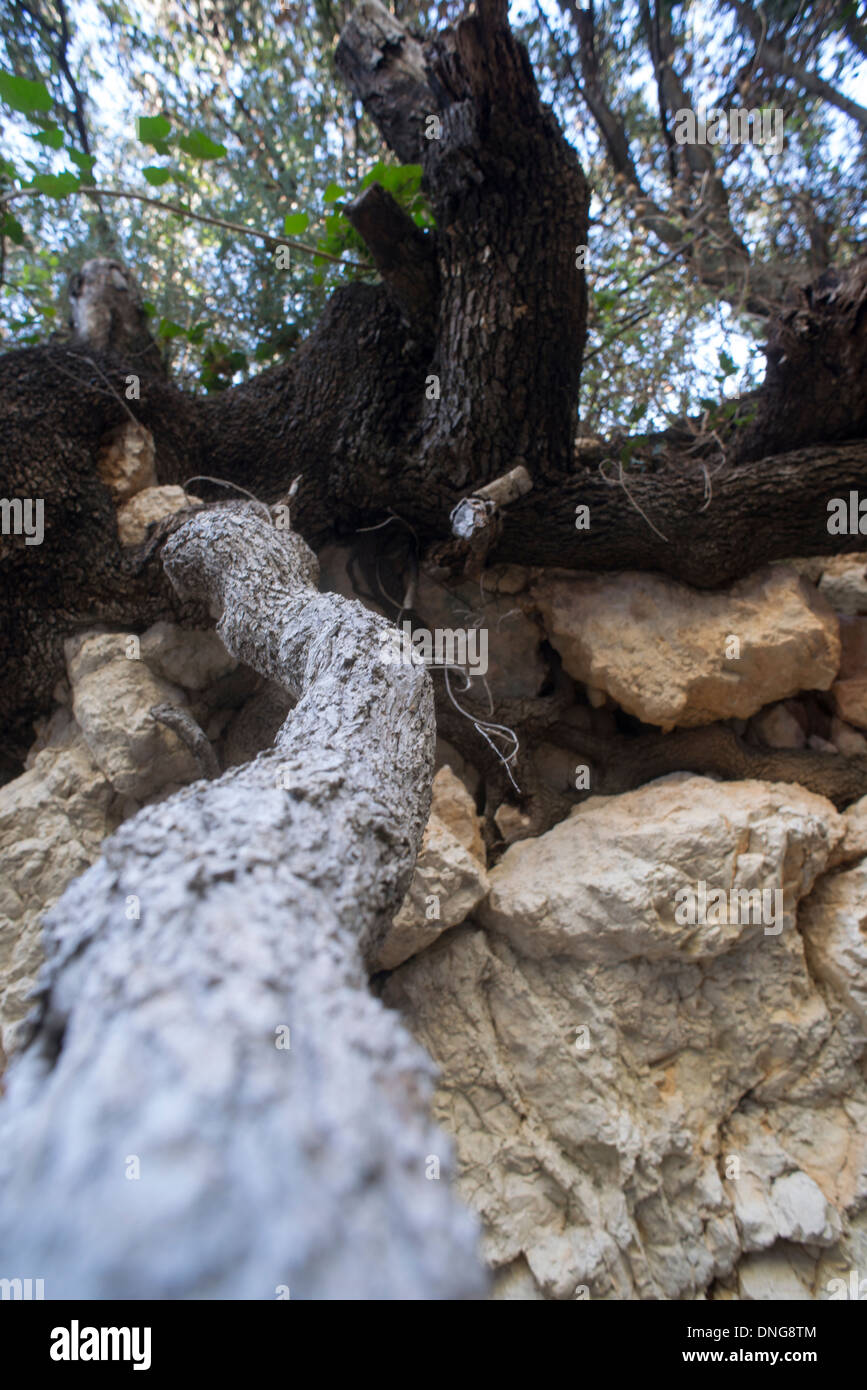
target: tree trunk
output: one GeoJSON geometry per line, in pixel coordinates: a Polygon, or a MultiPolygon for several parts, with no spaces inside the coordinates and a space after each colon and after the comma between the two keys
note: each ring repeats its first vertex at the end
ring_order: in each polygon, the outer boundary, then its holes
{"type": "Polygon", "coordinates": [[[394,1298],[457,1298],[481,1294],[485,1284],[474,1256],[475,1229],[431,1164],[447,1164],[448,1146],[426,1119],[433,1069],[396,1017],[368,993],[366,971],[408,883],[429,807],[433,759],[433,708],[430,680],[423,667],[390,663],[382,657],[387,624],[355,602],[316,592],[316,559],[296,534],[277,531],[255,506],[236,505],[195,516],[167,543],[165,565],[180,594],[221,610],[218,629],[229,650],[299,698],[273,749],[213,782],[199,782],[134,817],[106,842],[102,859],[70,887],[46,919],[47,958],[37,1019],[25,1049],[11,1066],[0,1140],[0,1247],[10,1270],[39,1270],[49,1298],[274,1298],[394,1298]]]}

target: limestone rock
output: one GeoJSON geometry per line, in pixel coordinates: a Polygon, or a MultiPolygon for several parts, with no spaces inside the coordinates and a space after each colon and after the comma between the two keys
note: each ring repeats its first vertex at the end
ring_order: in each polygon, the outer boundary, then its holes
{"type": "Polygon", "coordinates": [[[525,836],[531,824],[531,818],[517,807],[507,802],[503,802],[496,810],[493,817],[496,826],[504,843],[511,844],[525,836]]]}
{"type": "Polygon", "coordinates": [[[789,569],[775,565],[755,573],[723,593],[698,591],[661,576],[629,573],[591,577],[548,574],[532,587],[550,640],[561,655],[568,674],[592,687],[605,691],[628,712],[663,729],[700,725],[731,717],[746,718],[768,704],[807,689],[828,689],[836,676],[841,654],[835,614],[813,586],[789,569]]]}
{"type": "Polygon", "coordinates": [[[832,695],[838,715],[844,720],[861,728],[867,728],[867,617],[842,617],[840,621],[840,632],[842,647],[839,675],[832,688],[832,695]]]}
{"type": "Polygon", "coordinates": [[[811,1286],[811,1265],[802,1252],[786,1246],[747,1256],[741,1263],[737,1272],[737,1297],[743,1301],[808,1301],[812,1299],[811,1286]]]}
{"type": "Polygon", "coordinates": [[[384,991],[442,1069],[434,1113],[458,1145],[461,1191],[485,1221],[488,1261],[526,1295],[526,1269],[545,1298],[572,1299],[586,1285],[591,1298],[770,1297],[784,1285],[812,1298],[822,1260],[838,1261],[867,1198],[867,1086],[862,1072],[866,1033],[848,997],[816,980],[794,919],[799,901],[844,876],[819,879],[843,836],[844,820],[825,799],[794,786],[756,782],[722,784],[682,773],[618,797],[588,799],[547,835],[513,845],[490,873],[491,892],[470,923],[451,931],[391,974],[384,991]],[[783,910],[779,931],[741,911],[708,911],[706,924],[678,920],[679,890],[702,881],[710,887],[780,890],[783,910]],[[780,1250],[791,1252],[804,1275],[776,1266],[780,1250]]]}
{"type": "Polygon", "coordinates": [[[486,860],[485,848],[481,832],[481,820],[476,811],[475,804],[463,782],[455,774],[449,766],[443,766],[436,773],[433,783],[431,812],[484,867],[486,860]]]}
{"type": "Polygon", "coordinates": [[[155,624],[142,635],[140,643],[141,656],[153,673],[174,684],[193,690],[201,690],[236,669],[238,663],[228,652],[215,631],[183,628],[168,622],[162,621],[155,624]]]}
{"type": "Polygon", "coordinates": [[[807,742],[804,726],[784,702],[769,707],[753,717],[749,725],[762,744],[774,748],[803,748],[807,742]]]}
{"type": "Polygon", "coordinates": [[[125,502],[145,489],[155,488],[157,484],[154,442],[150,431],[142,425],[127,420],[111,431],[102,441],[97,460],[98,472],[111,490],[116,502],[125,502]]]}
{"type": "Polygon", "coordinates": [[[151,707],[163,703],[186,706],[184,692],[153,674],[143,660],[128,659],[129,639],[123,634],[92,632],[66,641],[67,670],[72,690],[73,712],[93,758],[116,792],[144,801],[172,784],[183,785],[202,776],[196,760],[175,734],[151,716],[151,707]]]}
{"type": "Polygon", "coordinates": [[[861,756],[867,753],[867,738],[838,717],[834,717],[831,722],[831,740],[837,750],[846,757],[861,756]]]}
{"type": "Polygon", "coordinates": [[[375,969],[392,969],[432,943],[445,931],[465,921],[488,891],[488,878],[483,864],[436,815],[432,815],[427,825],[409,890],[380,949],[375,969]]]}
{"type": "Polygon", "coordinates": [[[145,540],[148,526],[172,513],[201,503],[201,499],[174,485],[148,486],[120,506],[117,513],[119,539],[123,546],[138,546],[145,540]]]}
{"type": "MultiPolygon", "coordinates": [[[[801,927],[805,940],[808,960],[815,976],[831,987],[861,1021],[862,1027],[867,1031],[867,860],[861,860],[852,867],[823,877],[801,911],[801,927]]],[[[863,827],[863,810],[860,819],[863,827]]]]}
{"type": "Polygon", "coordinates": [[[834,848],[828,867],[835,867],[841,864],[853,862],[867,856],[867,795],[847,808],[843,815],[843,819],[845,831],[843,840],[834,848]]]}
{"type": "Polygon", "coordinates": [[[120,809],[112,787],[92,758],[79,729],[68,716],[64,721],[54,721],[53,733],[24,774],[0,788],[0,1051],[9,1056],[15,1050],[22,1022],[29,1009],[28,997],[42,961],[41,914],[58,898],[68,882],[89,866],[98,855],[102,839],[120,822],[120,809]]]}
{"type": "Polygon", "coordinates": [[[833,557],[826,562],[819,586],[820,592],[838,613],[846,615],[867,614],[867,554],[847,554],[833,557]]]}

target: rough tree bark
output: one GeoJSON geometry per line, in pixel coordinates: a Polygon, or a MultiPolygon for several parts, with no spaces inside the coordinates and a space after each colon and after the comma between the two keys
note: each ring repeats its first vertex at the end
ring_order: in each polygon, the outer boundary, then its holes
{"type": "Polygon", "coordinates": [[[167,542],[165,564],[178,591],[221,610],[218,628],[228,649],[299,698],[272,750],[214,782],[199,782],[128,821],[105,845],[102,859],[68,889],[46,920],[47,962],[32,1037],[9,1071],[8,1095],[0,1109],[0,1246],[8,1269],[40,1271],[48,1298],[274,1298],[287,1285],[293,1298],[457,1298],[481,1294],[485,1284],[474,1254],[475,1223],[452,1199],[446,1181],[430,1181],[430,1155],[446,1160],[449,1147],[425,1117],[433,1069],[396,1017],[368,993],[366,970],[406,888],[429,807],[433,760],[433,702],[425,668],[383,661],[384,621],[354,602],[316,592],[317,560],[297,535],[276,530],[254,506],[237,505],[198,515],[167,542]]]}

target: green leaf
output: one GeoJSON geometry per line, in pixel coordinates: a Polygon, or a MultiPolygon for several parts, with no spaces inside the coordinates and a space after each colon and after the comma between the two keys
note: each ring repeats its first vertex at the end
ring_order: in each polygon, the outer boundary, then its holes
{"type": "Polygon", "coordinates": [[[187,333],[187,340],[192,344],[197,344],[202,342],[206,329],[210,324],[207,322],[203,322],[193,326],[187,333]]]}
{"type": "Polygon", "coordinates": [[[213,141],[208,135],[199,129],[194,129],[187,135],[182,136],[178,142],[181,149],[188,154],[198,159],[211,159],[223,157],[227,154],[227,148],[223,145],[213,141]]]}
{"type": "Polygon", "coordinates": [[[51,97],[44,83],[19,77],[0,70],[0,97],[11,109],[23,112],[38,110],[50,110],[52,103],[51,97]]]}
{"type": "Polygon", "coordinates": [[[296,213],[285,216],[284,221],[284,233],[288,235],[297,235],[304,232],[309,224],[309,216],[305,213],[296,213]]]}
{"type": "Polygon", "coordinates": [[[154,166],[147,166],[142,171],[145,179],[150,186],[160,187],[166,183],[172,176],[173,171],[171,169],[154,166]]]}
{"type": "Polygon", "coordinates": [[[60,148],[63,144],[64,136],[62,131],[56,124],[52,124],[38,133],[32,135],[32,138],[39,143],[56,150],[60,148]]]}
{"type": "Polygon", "coordinates": [[[326,188],[322,198],[326,204],[333,203],[338,199],[344,195],[344,191],[339,185],[334,182],[330,182],[326,188]]]}
{"type": "Polygon", "coordinates": [[[148,319],[154,316],[156,312],[155,305],[149,301],[143,301],[142,306],[143,311],[148,319]]]}
{"type": "Polygon", "coordinates": [[[162,340],[168,340],[182,335],[186,332],[183,327],[164,317],[159,320],[158,335],[162,340]]]}
{"type": "Polygon", "coordinates": [[[143,143],[154,144],[164,140],[171,130],[171,123],[167,117],[163,115],[153,117],[140,116],[136,120],[136,132],[138,140],[143,143]]]}
{"type": "Polygon", "coordinates": [[[67,149],[68,156],[84,173],[89,174],[92,170],[95,164],[96,160],[95,156],[85,155],[73,149],[67,149]]]}
{"type": "Polygon", "coordinates": [[[15,245],[22,245],[24,242],[24,233],[23,228],[16,218],[12,214],[7,212],[0,219],[0,237],[7,236],[15,245]]]}
{"type": "Polygon", "coordinates": [[[78,176],[69,171],[63,171],[60,175],[48,174],[37,174],[32,181],[31,186],[52,197],[63,198],[79,188],[80,184],[78,176]]]}
{"type": "Polygon", "coordinates": [[[733,374],[737,371],[737,367],[731,357],[724,351],[719,351],[719,361],[723,376],[727,377],[733,374]]]}

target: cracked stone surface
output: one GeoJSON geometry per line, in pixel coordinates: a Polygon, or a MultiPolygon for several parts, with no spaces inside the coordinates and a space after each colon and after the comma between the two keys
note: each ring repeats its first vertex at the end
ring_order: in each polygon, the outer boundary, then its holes
{"type": "Polygon", "coordinates": [[[851,975],[862,967],[851,951],[861,867],[822,877],[848,826],[827,800],[794,786],[750,782],[727,784],[681,774],[618,797],[590,799],[545,836],[513,845],[490,874],[491,892],[473,922],[454,929],[393,973],[384,992],[442,1068],[434,1114],[456,1139],[462,1194],[485,1221],[485,1254],[499,1274],[498,1297],[621,1299],[830,1297],[829,1282],[865,1254],[860,1212],[867,1202],[867,1092],[863,1070],[865,1032],[851,975]],[[767,935],[762,921],[680,924],[675,918],[675,893],[701,879],[710,886],[782,889],[782,931],[767,935]]]}
{"type": "MultiPolygon", "coordinates": [[[[809,689],[828,690],[837,675],[841,654],[838,619],[826,599],[794,569],[780,565],[767,567],[719,592],[698,591],[661,575],[629,573],[575,578],[548,572],[532,586],[551,644],[559,651],[568,674],[613,698],[625,711],[664,729],[701,725],[730,717],[747,718],[771,703],[809,689]]],[[[850,720],[846,708],[838,712],[850,720]]]]}

